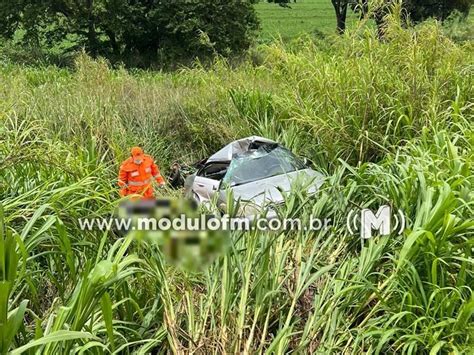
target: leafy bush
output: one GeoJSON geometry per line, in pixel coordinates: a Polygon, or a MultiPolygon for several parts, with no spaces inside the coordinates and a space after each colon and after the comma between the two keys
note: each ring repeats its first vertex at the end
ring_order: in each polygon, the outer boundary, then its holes
{"type": "Polygon", "coordinates": [[[192,58],[216,53],[227,55],[247,49],[259,24],[251,0],[214,1],[216,0],[192,1],[183,0],[175,1],[88,1],[79,3],[62,1],[20,1],[16,0],[0,6],[0,16],[3,20],[0,24],[0,36],[39,47],[67,51],[83,48],[92,55],[101,55],[113,58],[125,58],[135,55],[163,59],[192,58]]]}
{"type": "Polygon", "coordinates": [[[404,6],[413,21],[419,22],[431,17],[441,20],[444,20],[449,17],[452,13],[457,11],[465,16],[469,14],[470,9],[473,4],[472,0],[407,0],[403,0],[404,6]]]}
{"type": "Polygon", "coordinates": [[[454,13],[444,21],[443,26],[443,30],[446,35],[450,38],[457,42],[461,42],[462,43],[474,40],[474,25],[473,16],[466,18],[462,14],[454,13]]]}

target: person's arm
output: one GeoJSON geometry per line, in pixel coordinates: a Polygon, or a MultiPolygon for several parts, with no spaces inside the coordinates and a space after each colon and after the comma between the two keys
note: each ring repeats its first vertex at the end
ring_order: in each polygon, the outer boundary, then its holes
{"type": "Polygon", "coordinates": [[[153,177],[160,186],[164,186],[165,185],[165,181],[161,174],[159,169],[155,162],[153,162],[151,167],[152,171],[151,172],[153,177]]]}
{"type": "Polygon", "coordinates": [[[121,165],[119,172],[118,180],[118,184],[120,187],[120,194],[122,197],[127,195],[128,189],[127,191],[128,176],[127,171],[124,170],[122,166],[121,165]]]}

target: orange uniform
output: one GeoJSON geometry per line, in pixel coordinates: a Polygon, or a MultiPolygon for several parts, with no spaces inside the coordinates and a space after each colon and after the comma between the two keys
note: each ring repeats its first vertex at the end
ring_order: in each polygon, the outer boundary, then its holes
{"type": "Polygon", "coordinates": [[[158,167],[151,156],[144,154],[141,148],[136,147],[132,149],[132,156],[123,162],[120,167],[118,182],[121,189],[120,192],[121,196],[125,196],[135,194],[139,194],[143,196],[143,198],[154,198],[152,183],[154,179],[160,186],[166,185],[164,179],[161,175],[158,167]]]}

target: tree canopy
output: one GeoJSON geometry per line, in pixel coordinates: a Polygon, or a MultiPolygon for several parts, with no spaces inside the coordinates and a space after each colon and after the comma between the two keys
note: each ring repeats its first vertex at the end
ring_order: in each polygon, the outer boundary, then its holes
{"type": "Polygon", "coordinates": [[[404,6],[412,21],[419,22],[431,17],[441,20],[443,20],[450,16],[455,10],[463,14],[467,15],[473,3],[473,0],[404,0],[403,2],[404,6]]]}
{"type": "Polygon", "coordinates": [[[250,45],[253,33],[258,27],[258,21],[253,5],[253,0],[202,0],[196,1],[180,0],[14,0],[0,2],[0,36],[7,38],[20,38],[20,42],[74,49],[83,48],[92,55],[119,56],[139,53],[155,55],[159,52],[170,57],[193,57],[212,53],[229,54],[245,49],[250,45]]]}

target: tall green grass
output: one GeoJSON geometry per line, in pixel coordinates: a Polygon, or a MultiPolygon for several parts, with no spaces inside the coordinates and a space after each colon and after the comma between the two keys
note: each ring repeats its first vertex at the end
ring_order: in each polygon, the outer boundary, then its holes
{"type": "Polygon", "coordinates": [[[198,65],[174,73],[113,71],[106,63],[83,56],[77,59],[75,70],[1,65],[0,72],[0,193],[2,209],[0,227],[0,353],[148,353],[152,352],[261,353],[468,353],[473,348],[473,170],[473,114],[472,43],[456,44],[444,37],[438,24],[430,23],[414,30],[402,28],[394,21],[384,42],[379,42],[371,30],[361,30],[325,44],[302,39],[290,45],[276,44],[260,47],[256,55],[235,68],[218,59],[208,70],[198,65]],[[141,145],[156,158],[164,173],[173,160],[191,162],[215,151],[231,139],[253,134],[280,140],[297,153],[311,159],[327,178],[318,195],[310,197],[298,190],[288,196],[282,214],[308,219],[311,214],[331,218],[334,226],[325,232],[233,233],[229,251],[202,273],[190,273],[166,264],[160,250],[111,233],[79,230],[78,218],[110,215],[118,199],[116,176],[118,167],[132,145],[141,145]],[[351,208],[376,208],[383,203],[404,210],[409,224],[404,233],[362,241],[345,229],[346,215],[351,208]]]}

